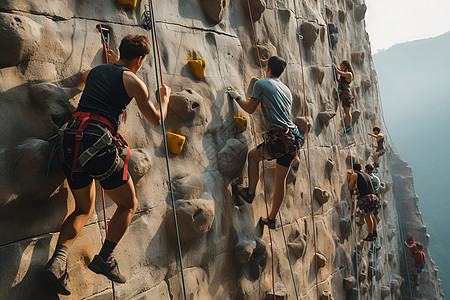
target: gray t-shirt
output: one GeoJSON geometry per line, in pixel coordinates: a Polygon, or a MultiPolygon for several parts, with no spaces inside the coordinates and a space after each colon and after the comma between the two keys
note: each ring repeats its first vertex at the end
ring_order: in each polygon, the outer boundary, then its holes
{"type": "Polygon", "coordinates": [[[292,99],[292,95],[288,87],[276,78],[268,78],[256,81],[253,88],[252,97],[261,101],[261,106],[264,118],[269,130],[287,130],[288,128],[295,129],[296,127],[289,117],[291,111],[292,99]]]}
{"type": "Polygon", "coordinates": [[[379,197],[381,196],[380,191],[380,181],[378,177],[373,174],[371,175],[370,175],[373,187],[374,187],[375,194],[379,197]]]}

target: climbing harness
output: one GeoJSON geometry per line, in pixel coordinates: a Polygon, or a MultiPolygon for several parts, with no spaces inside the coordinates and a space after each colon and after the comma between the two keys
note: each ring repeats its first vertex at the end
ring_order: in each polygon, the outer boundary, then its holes
{"type": "Polygon", "coordinates": [[[307,106],[305,84],[303,62],[301,44],[300,42],[301,40],[300,28],[298,20],[299,19],[297,9],[296,0],[292,0],[294,1],[295,16],[297,28],[299,53],[302,73],[303,101],[304,99],[304,115],[306,122],[306,134],[307,156],[308,176],[311,206],[312,230],[314,235],[315,271],[315,275],[317,299],[319,298],[319,289],[318,272],[319,270],[318,265],[317,244],[316,229],[314,208],[312,183],[311,174],[310,152],[309,141],[309,135],[307,113],[307,106]]]}
{"type": "MultiPolygon", "coordinates": [[[[165,152],[166,164],[168,175],[168,182],[172,206],[173,212],[175,229],[177,241],[178,256],[179,258],[182,283],[184,299],[187,300],[186,288],[185,283],[182,259],[182,255],[177,218],[174,195],[173,194],[173,188],[171,180],[170,168],[169,163],[168,148],[165,125],[164,118],[161,118],[161,125],[162,129],[165,152]]],[[[153,6],[153,0],[148,0],[149,4],[149,10],[144,13],[147,28],[149,28],[151,32],[155,66],[156,83],[157,83],[158,90],[163,84],[161,61],[157,36],[156,29],[153,6]]],[[[161,103],[161,96],[159,92],[157,94],[160,105],[161,103]]],[[[160,107],[160,112],[161,116],[164,116],[161,104],[160,107]]]]}

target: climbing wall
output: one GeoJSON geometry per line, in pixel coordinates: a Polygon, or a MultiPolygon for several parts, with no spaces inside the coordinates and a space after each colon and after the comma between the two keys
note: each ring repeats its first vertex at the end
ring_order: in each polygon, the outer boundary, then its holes
{"type": "MultiPolygon", "coordinates": [[[[401,189],[413,187],[411,172],[403,173],[404,164],[392,148],[380,161],[383,201],[378,243],[382,247],[375,257],[369,253],[370,244],[361,240],[368,234],[363,219],[355,213],[347,185],[347,172],[353,162],[369,163],[373,140],[367,134],[373,126],[383,127],[368,37],[364,23],[366,8],[362,0],[165,0],[154,3],[164,83],[173,88],[166,125],[167,130],[186,137],[181,153],[169,155],[182,250],[187,299],[274,299],[312,299],[397,299],[410,297],[405,267],[412,262],[402,251],[402,241],[410,230],[428,246],[427,235],[417,205],[417,195],[401,189]],[[235,179],[247,182],[246,152],[258,144],[265,129],[260,110],[249,116],[227,97],[226,89],[229,85],[248,97],[255,79],[265,77],[259,65],[258,53],[263,67],[271,55],[279,55],[289,64],[280,79],[290,87],[294,97],[292,119],[308,138],[288,176],[286,194],[275,229],[270,233],[258,226],[258,219],[266,214],[262,175],[253,204],[236,203],[231,194],[230,182],[235,179]],[[343,113],[338,101],[336,80],[331,66],[345,59],[352,61],[356,74],[354,89],[357,99],[352,108],[354,128],[351,134],[343,135],[343,113]],[[247,130],[241,131],[233,119],[239,113],[248,120],[247,130]],[[407,195],[414,199],[407,207],[407,195]],[[407,208],[413,217],[408,219],[407,208]]],[[[74,208],[74,202],[57,160],[47,167],[52,145],[50,140],[67,115],[75,109],[83,87],[77,84],[79,73],[104,62],[103,46],[96,26],[101,23],[110,28],[111,48],[116,51],[121,39],[128,34],[151,34],[143,27],[148,1],[138,0],[135,8],[124,6],[117,1],[74,1],[2,0],[0,4],[0,108],[1,138],[0,153],[0,299],[53,299],[54,295],[41,282],[39,272],[53,252],[61,223],[74,208]]],[[[132,148],[130,172],[135,183],[139,205],[130,227],[115,252],[122,272],[128,277],[127,283],[115,286],[117,299],[183,299],[183,294],[161,128],[153,128],[145,120],[133,101],[128,107],[121,132],[132,148]]],[[[101,202],[98,195],[96,209],[69,252],[68,265],[72,295],[61,299],[112,299],[111,282],[87,270],[87,265],[100,248],[105,235],[101,202]]],[[[415,299],[442,299],[437,270],[430,258],[423,275],[421,291],[413,291],[415,299]]],[[[152,92],[157,90],[152,52],[138,74],[152,92]]],[[[270,206],[275,162],[265,162],[266,198],[270,206]]],[[[116,206],[107,198],[107,216],[112,215],[116,206]]]]}

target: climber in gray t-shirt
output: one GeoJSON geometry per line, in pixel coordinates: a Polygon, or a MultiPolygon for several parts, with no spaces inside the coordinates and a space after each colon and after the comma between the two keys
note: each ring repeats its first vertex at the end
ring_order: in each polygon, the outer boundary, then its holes
{"type": "Polygon", "coordinates": [[[289,118],[292,102],[292,95],[288,87],[277,78],[283,73],[287,63],[279,57],[274,56],[269,59],[266,69],[266,78],[256,82],[253,89],[252,95],[249,101],[245,101],[237,92],[231,89],[228,92],[231,98],[234,99],[241,108],[248,113],[253,113],[260,103],[262,109],[264,118],[268,129],[264,134],[264,142],[253,149],[248,153],[248,170],[249,184],[248,189],[236,184],[232,184],[233,195],[238,196],[250,204],[254,200],[256,188],[259,178],[259,162],[263,160],[269,160],[276,159],[276,163],[272,208],[268,218],[260,218],[260,223],[267,226],[273,230],[275,227],[275,219],[283,200],[285,192],[285,182],[291,163],[296,156],[297,151],[303,143],[303,136],[298,132],[297,128],[289,118]]]}

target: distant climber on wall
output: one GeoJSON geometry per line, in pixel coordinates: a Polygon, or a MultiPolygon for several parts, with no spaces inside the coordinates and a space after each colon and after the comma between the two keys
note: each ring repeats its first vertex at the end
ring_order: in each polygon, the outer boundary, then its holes
{"type": "Polygon", "coordinates": [[[117,133],[119,125],[119,116],[134,97],[143,116],[154,126],[160,126],[161,120],[166,117],[171,89],[166,86],[160,87],[161,104],[164,116],[149,102],[149,93],[144,83],[135,75],[142,65],[150,49],[149,40],[144,35],[125,36],[119,47],[120,59],[112,50],[108,54],[112,63],[101,65],[83,73],[81,80],[86,84],[77,109],[63,127],[61,150],[64,171],[75,201],[75,210],[67,217],[62,225],[54,254],[44,268],[43,277],[52,289],[59,294],[70,295],[67,285],[67,275],[66,262],[69,248],[75,240],[93,211],[95,204],[95,188],[94,179],[98,180],[108,195],[116,204],[117,208],[109,223],[106,239],[98,255],[95,256],[88,266],[94,273],[101,274],[118,283],[123,283],[127,280],[119,271],[113,251],[128,228],[137,206],[133,181],[127,171],[127,160],[123,161],[119,155],[121,150],[114,141],[121,141],[121,145],[125,143],[117,133]]]}
{"type": "Polygon", "coordinates": [[[374,210],[373,213],[375,221],[375,228],[373,232],[373,233],[377,238],[377,233],[376,229],[381,219],[378,212],[381,201],[380,184],[380,180],[377,176],[373,174],[374,167],[370,164],[365,165],[365,172],[370,176],[375,193],[375,194],[378,198],[379,202],[378,201],[378,206],[374,206],[374,210]]]}
{"type": "Polygon", "coordinates": [[[276,56],[272,56],[268,61],[266,69],[266,79],[258,80],[254,85],[252,95],[249,101],[244,100],[237,92],[233,90],[229,91],[230,97],[235,100],[242,109],[248,113],[253,113],[260,103],[265,121],[269,129],[263,134],[264,142],[259,145],[248,153],[248,169],[249,185],[247,189],[240,186],[233,184],[233,193],[238,195],[249,204],[254,200],[257,184],[259,180],[259,162],[263,160],[271,160],[276,159],[275,175],[274,182],[274,191],[272,201],[272,208],[268,218],[260,217],[260,223],[266,225],[271,229],[275,229],[276,217],[285,195],[285,182],[291,163],[296,156],[297,150],[302,146],[304,141],[303,137],[299,132],[296,126],[289,118],[291,111],[292,99],[292,95],[288,87],[278,79],[283,72],[286,66],[286,61],[276,56]]]}
{"type": "Polygon", "coordinates": [[[340,67],[334,66],[337,74],[340,76],[339,83],[339,96],[342,103],[343,108],[345,116],[345,124],[344,133],[347,133],[352,130],[351,121],[352,119],[350,113],[350,109],[351,105],[354,101],[355,97],[352,94],[351,89],[351,85],[354,79],[355,75],[354,71],[350,62],[346,60],[341,62],[340,67]]]}
{"type": "Polygon", "coordinates": [[[419,274],[421,273],[425,266],[425,255],[423,251],[423,246],[420,242],[416,242],[412,244],[409,244],[409,245],[405,242],[406,247],[415,252],[412,253],[414,260],[415,264],[413,268],[413,273],[415,276],[415,287],[419,287],[420,279],[419,274]]]}
{"type": "Polygon", "coordinates": [[[354,173],[351,175],[348,187],[351,193],[353,193],[356,184],[359,192],[358,199],[358,206],[360,210],[364,215],[365,220],[367,224],[369,235],[363,240],[367,241],[371,241],[375,240],[377,236],[376,233],[376,219],[373,214],[374,210],[379,206],[379,202],[378,198],[375,193],[370,176],[368,174],[361,172],[362,166],[356,163],[353,166],[354,173]]]}
{"type": "Polygon", "coordinates": [[[374,127],[373,129],[373,133],[368,133],[368,135],[373,137],[376,138],[377,145],[372,146],[376,149],[373,155],[374,165],[375,169],[379,167],[379,157],[380,157],[386,153],[386,149],[384,147],[384,135],[379,127],[374,127]]]}

